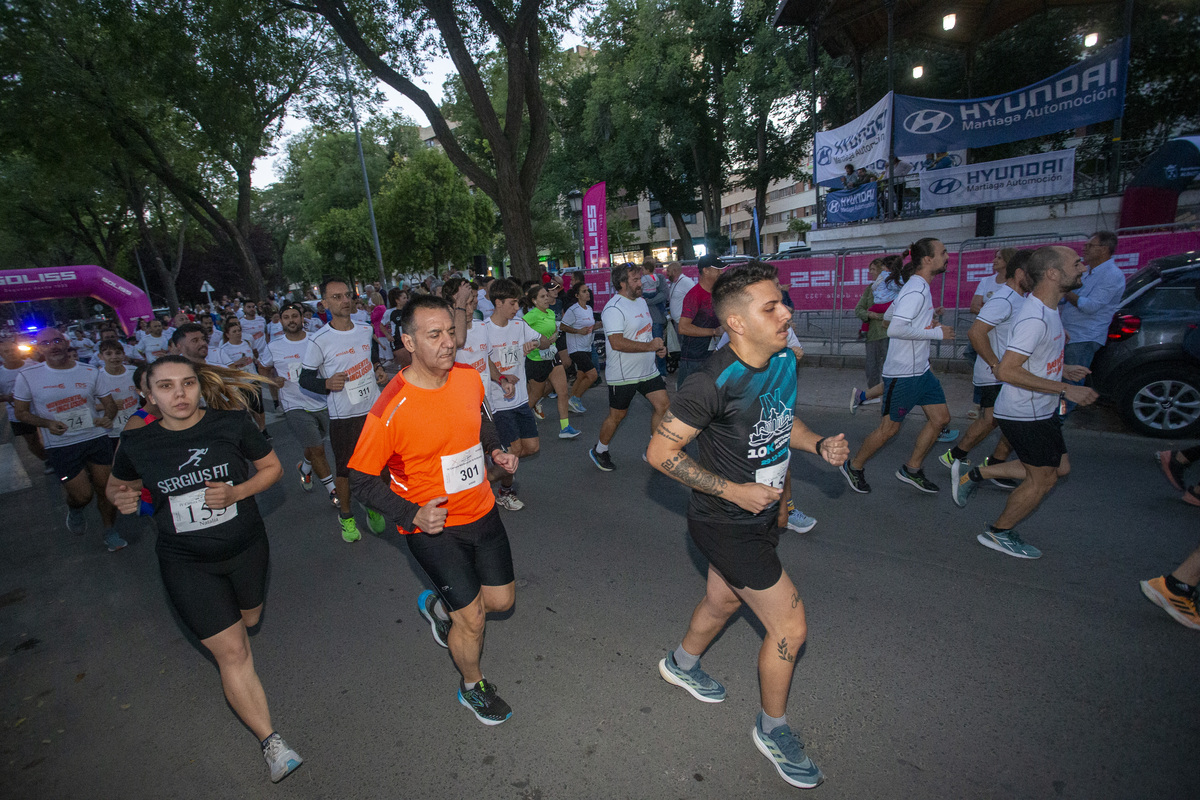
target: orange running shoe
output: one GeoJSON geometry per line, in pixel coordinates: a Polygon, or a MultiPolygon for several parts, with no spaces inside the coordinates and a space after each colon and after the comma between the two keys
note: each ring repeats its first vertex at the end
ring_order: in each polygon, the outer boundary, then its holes
{"type": "Polygon", "coordinates": [[[1164,609],[1175,620],[1186,627],[1196,630],[1200,630],[1200,612],[1197,608],[1195,592],[1189,596],[1176,595],[1167,588],[1164,575],[1148,581],[1141,581],[1140,586],[1143,593],[1147,598],[1164,609]]]}

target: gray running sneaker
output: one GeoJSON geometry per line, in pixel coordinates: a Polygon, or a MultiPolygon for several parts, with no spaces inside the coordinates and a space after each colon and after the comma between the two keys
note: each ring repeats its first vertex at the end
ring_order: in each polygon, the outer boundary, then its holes
{"type": "Polygon", "coordinates": [[[299,754],[288,746],[278,733],[272,733],[263,746],[263,756],[270,769],[271,781],[277,783],[299,767],[304,762],[299,754]]]}
{"type": "Polygon", "coordinates": [[[116,552],[126,547],[128,543],[118,533],[115,529],[109,529],[104,537],[104,542],[109,552],[116,552]]]}
{"type": "Polygon", "coordinates": [[[780,776],[789,784],[801,788],[814,788],[824,780],[824,776],[804,750],[804,744],[795,736],[786,724],[769,733],[765,733],[757,721],[752,732],[754,742],[759,751],[770,760],[780,776]]]}
{"type": "Polygon", "coordinates": [[[971,468],[969,462],[954,460],[951,470],[952,490],[954,503],[961,508],[965,506],[970,496],[977,487],[976,483],[969,478],[968,474],[971,468]]]}
{"type": "Polygon", "coordinates": [[[685,671],[676,664],[673,653],[669,653],[666,658],[659,660],[659,673],[667,682],[682,688],[694,697],[702,702],[709,703],[720,703],[726,698],[726,689],[697,665],[691,670],[685,671]]]}
{"type": "MultiPolygon", "coordinates": [[[[948,450],[940,456],[939,455],[938,461],[948,469],[951,469],[955,460],[952,454],[952,450],[948,450]]],[[[961,461],[966,465],[970,466],[971,463],[969,459],[962,459],[961,461]]]]}
{"type": "Polygon", "coordinates": [[[1042,555],[1040,550],[1024,542],[1014,529],[1006,532],[995,532],[986,528],[983,533],[977,536],[977,540],[985,546],[997,551],[1017,558],[1028,559],[1038,559],[1042,555]]]}

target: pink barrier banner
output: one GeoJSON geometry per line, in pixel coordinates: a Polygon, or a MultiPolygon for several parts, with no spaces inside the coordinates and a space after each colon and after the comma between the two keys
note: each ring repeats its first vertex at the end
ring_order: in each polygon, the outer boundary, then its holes
{"type": "Polygon", "coordinates": [[[583,197],[582,218],[584,245],[584,263],[587,270],[607,270],[609,266],[609,255],[607,237],[606,208],[606,182],[600,182],[589,188],[583,197]]]}
{"type": "MultiPolygon", "coordinates": [[[[852,311],[869,283],[868,268],[872,260],[890,254],[888,252],[838,255],[824,255],[769,262],[777,268],[781,285],[786,286],[797,311],[852,311]]],[[[979,281],[993,273],[993,260],[998,248],[963,251],[951,250],[947,271],[932,282],[931,290],[936,303],[948,309],[968,309],[979,281]]],[[[1200,230],[1122,235],[1119,240],[1116,264],[1128,276],[1156,258],[1200,249],[1200,230]]],[[[585,270],[585,280],[592,290],[594,308],[598,313],[613,294],[609,271],[605,270],[585,270]]],[[[1070,247],[1082,255],[1085,239],[1046,243],[1070,247]]],[[[698,274],[694,265],[684,266],[684,273],[695,279],[698,274]]],[[[1019,248],[1039,246],[1032,244],[1019,248]]]]}
{"type": "Polygon", "coordinates": [[[95,265],[81,265],[42,269],[0,270],[0,302],[22,302],[79,297],[90,297],[111,306],[116,312],[121,326],[127,335],[132,335],[140,318],[153,316],[152,306],[143,291],[107,270],[95,265]]]}
{"type": "MultiPolygon", "coordinates": [[[[868,283],[867,269],[871,261],[889,253],[846,254],[842,259],[840,275],[837,256],[816,256],[809,258],[771,262],[778,267],[781,283],[788,286],[797,310],[829,311],[837,308],[852,310],[868,283]]],[[[964,252],[951,251],[947,271],[932,282],[931,290],[936,301],[947,308],[969,308],[973,294],[980,281],[993,273],[992,263],[998,247],[964,252]]],[[[1200,249],[1200,231],[1183,231],[1124,235],[1119,237],[1116,265],[1128,276],[1156,258],[1200,249]]],[[[1046,243],[1070,247],[1082,255],[1086,239],[1046,243]]],[[[1041,245],[1025,245],[1019,249],[1041,245]]]]}

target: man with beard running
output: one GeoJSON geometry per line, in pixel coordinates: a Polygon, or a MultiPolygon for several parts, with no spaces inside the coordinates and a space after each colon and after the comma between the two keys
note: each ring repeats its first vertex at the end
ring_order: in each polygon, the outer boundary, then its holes
{"type": "Polygon", "coordinates": [[[312,492],[314,472],[336,507],[337,501],[334,477],[327,460],[324,441],[329,432],[330,424],[326,399],[301,387],[298,381],[310,340],[304,329],[303,307],[298,303],[286,303],[281,310],[282,335],[269,339],[261,353],[261,363],[279,391],[279,401],[289,428],[303,449],[302,459],[296,466],[304,492],[312,492]]]}
{"type": "MultiPolygon", "coordinates": [[[[1065,335],[1057,305],[1064,294],[1080,287],[1085,262],[1072,250],[1064,245],[1038,248],[1026,262],[1025,271],[1033,288],[1012,323],[1007,348],[993,371],[1004,382],[994,408],[994,417],[1024,467],[1025,479],[1009,497],[1002,514],[976,538],[981,544],[1010,556],[1026,559],[1040,558],[1041,550],[1025,543],[1014,528],[1037,508],[1045,496],[1070,469],[1061,420],[1067,401],[1086,406],[1098,399],[1096,391],[1071,381],[1082,381],[1091,370],[1079,365],[1064,366],[1065,335]]],[[[967,482],[956,490],[956,500],[964,488],[967,494],[984,477],[976,467],[959,480],[967,482]]]]}
{"type": "Polygon", "coordinates": [[[401,317],[403,343],[413,362],[393,379],[371,410],[350,463],[354,492],[368,503],[384,510],[396,523],[411,552],[435,588],[418,596],[419,611],[430,624],[437,644],[447,648],[462,677],[456,699],[486,725],[498,725],[511,717],[511,709],[483,674],[480,663],[487,614],[508,611],[515,599],[514,571],[507,534],[486,479],[485,455],[511,475],[517,469],[518,457],[503,451],[494,425],[482,416],[487,391],[482,375],[470,366],[456,364],[455,324],[449,304],[437,297],[417,295],[404,307],[401,317]]]}
{"type": "Polygon", "coordinates": [[[588,454],[596,467],[608,473],[616,468],[609,454],[609,444],[626,415],[635,395],[642,394],[652,405],[651,431],[655,431],[668,410],[669,402],[664,381],[656,365],[655,356],[666,357],[666,348],[662,339],[652,337],[652,319],[648,306],[643,299],[639,268],[630,263],[611,267],[611,280],[616,292],[605,305],[601,318],[606,344],[605,380],[609,391],[609,413],[602,423],[597,444],[588,454]]]}
{"type": "MultiPolygon", "coordinates": [[[[298,383],[306,390],[326,397],[330,421],[329,436],[335,462],[335,486],[340,514],[341,536],[347,543],[361,539],[352,507],[348,465],[368,413],[379,395],[379,384],[386,380],[382,368],[374,362],[373,333],[370,325],[353,322],[355,298],[347,282],[339,279],[328,279],[321,286],[322,299],[331,316],[329,323],[309,335],[298,383]]],[[[367,508],[370,529],[378,535],[386,529],[386,520],[377,511],[367,508]]]]}
{"type": "Polygon", "coordinates": [[[881,425],[866,437],[855,456],[840,466],[841,472],[855,493],[870,493],[864,472],[865,463],[898,433],[907,414],[916,407],[922,407],[927,420],[920,432],[910,458],[895,472],[897,479],[925,493],[935,494],[940,490],[923,472],[922,463],[951,419],[941,384],[931,371],[929,361],[929,342],[936,339],[953,340],[954,328],[935,322],[935,309],[930,288],[930,280],[946,271],[949,256],[942,242],[933,238],[923,238],[915,243],[904,254],[910,261],[900,264],[893,279],[903,286],[888,312],[892,319],[888,327],[889,347],[883,370],[884,383],[881,425]]]}
{"type": "Polygon", "coordinates": [[[732,339],[682,385],[649,444],[648,457],[655,468],[692,489],[687,515],[688,531],[693,543],[709,562],[706,593],[694,611],[681,644],[658,664],[661,677],[705,703],[724,701],[726,689],[700,667],[699,659],[744,602],[767,630],[758,657],[761,708],[751,738],[787,783],[802,788],[816,787],[824,778],[788,725],[786,709],[794,668],[808,630],[799,592],[783,568],[776,551],[780,535],[776,520],[792,449],[814,453],[836,467],[845,461],[849,449],[842,434],[822,438],[793,417],[797,399],[796,357],[786,347],[792,312],[782,301],[775,269],[759,261],[726,270],[713,286],[714,311],[732,339]],[[698,456],[694,460],[683,449],[698,438],[698,456]]]}

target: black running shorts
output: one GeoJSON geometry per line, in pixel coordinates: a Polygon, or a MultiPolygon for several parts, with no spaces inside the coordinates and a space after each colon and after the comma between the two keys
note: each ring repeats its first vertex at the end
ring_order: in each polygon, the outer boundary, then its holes
{"type": "Polygon", "coordinates": [[[578,373],[582,374],[591,371],[595,368],[591,351],[577,351],[570,353],[570,358],[578,373]]]}
{"type": "Polygon", "coordinates": [[[1034,467],[1058,467],[1067,451],[1062,431],[1061,419],[1057,416],[1042,420],[1024,421],[995,418],[998,425],[1022,463],[1034,467]]]}
{"type": "Polygon", "coordinates": [[[429,577],[449,611],[465,609],[479,594],[481,586],[504,586],[515,581],[509,540],[496,506],[491,510],[478,520],[464,525],[445,528],[441,533],[433,535],[421,532],[404,535],[411,553],[429,577]]]}
{"type": "Polygon", "coordinates": [[[765,590],[775,585],[781,578],[783,569],[776,551],[781,530],[772,521],[747,524],[725,524],[687,518],[688,532],[696,546],[709,562],[734,589],[765,590]]]}
{"type": "Polygon", "coordinates": [[[639,393],[647,397],[650,393],[661,390],[665,392],[666,386],[662,376],[657,374],[639,382],[609,386],[609,405],[612,410],[627,410],[630,406],[635,395],[639,393]]]}
{"type": "Polygon", "coordinates": [[[556,355],[552,359],[534,360],[527,358],[525,362],[526,377],[528,381],[543,383],[547,381],[554,368],[561,363],[556,355]]]}
{"type": "Polygon", "coordinates": [[[235,624],[242,618],[241,611],[255,608],[264,603],[269,555],[268,540],[264,530],[245,550],[229,559],[217,562],[194,562],[159,559],[160,573],[169,598],[186,626],[201,640],[214,636],[235,624]]]}
{"type": "Polygon", "coordinates": [[[38,430],[36,426],[16,420],[10,421],[10,427],[14,436],[23,436],[31,433],[36,434],[38,430]]]}
{"type": "Polygon", "coordinates": [[[329,438],[335,461],[335,477],[342,478],[349,478],[349,472],[348,463],[352,456],[365,423],[366,416],[339,419],[329,419],[329,438]]]}
{"type": "Polygon", "coordinates": [[[45,447],[47,465],[52,467],[60,481],[65,482],[74,478],[82,472],[87,464],[99,466],[111,466],[113,459],[113,440],[106,435],[89,440],[59,447],[45,447]]]}

